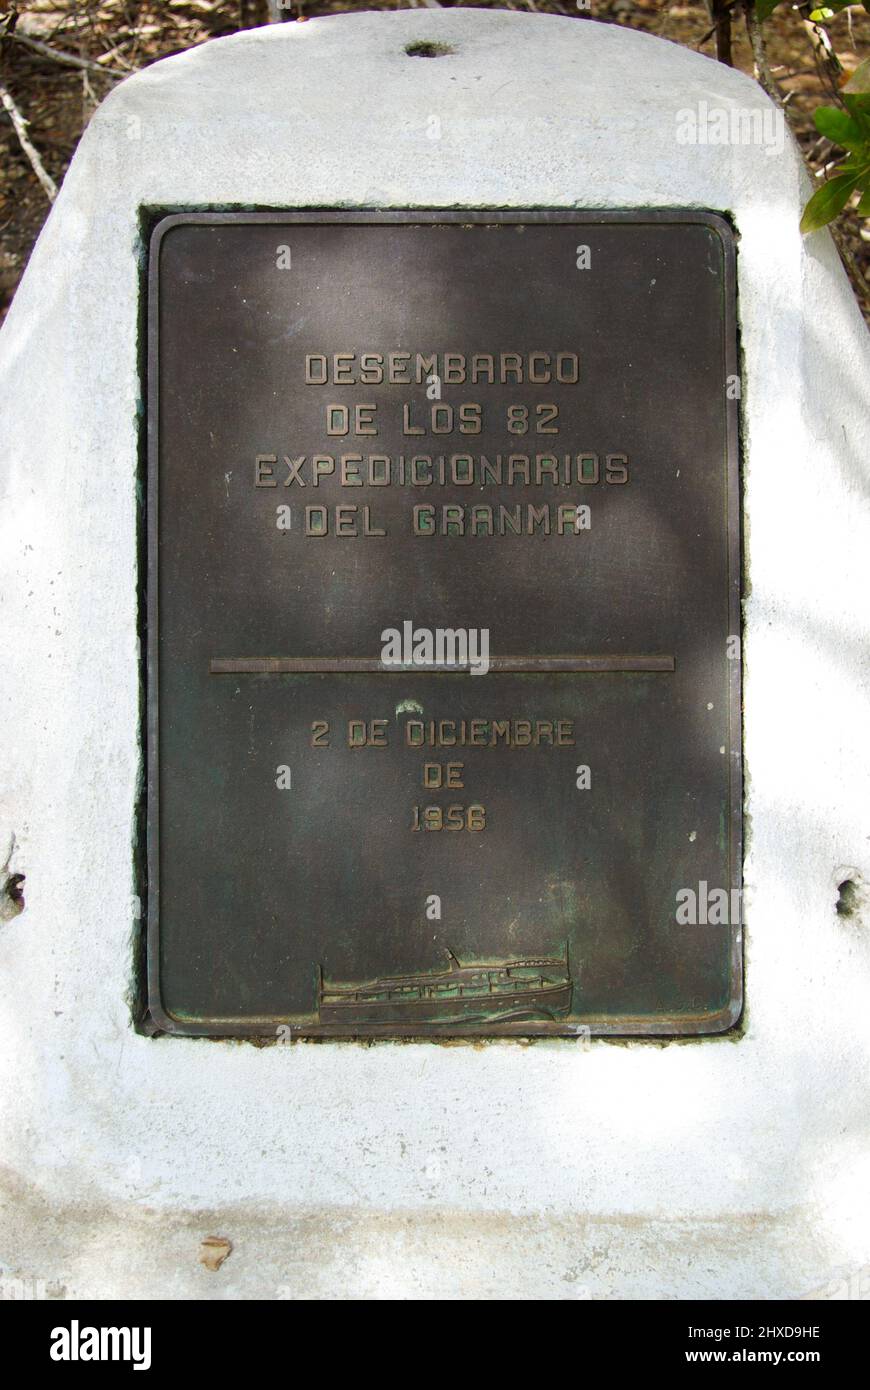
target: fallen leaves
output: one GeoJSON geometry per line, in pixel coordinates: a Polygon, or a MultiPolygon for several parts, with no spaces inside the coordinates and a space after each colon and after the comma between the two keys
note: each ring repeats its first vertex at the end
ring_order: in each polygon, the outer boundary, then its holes
{"type": "Polygon", "coordinates": [[[209,1271],[215,1272],[219,1269],[232,1251],[232,1243],[226,1238],[215,1236],[208,1236],[201,1242],[199,1260],[209,1271]]]}

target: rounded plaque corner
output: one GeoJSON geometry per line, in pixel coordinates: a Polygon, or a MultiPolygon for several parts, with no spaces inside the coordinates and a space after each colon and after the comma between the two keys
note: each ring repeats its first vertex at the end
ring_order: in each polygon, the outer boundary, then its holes
{"type": "Polygon", "coordinates": [[[701,225],[705,226],[719,237],[726,257],[733,257],[737,239],[737,233],[735,224],[731,216],[726,211],[718,211],[708,210],[699,214],[698,221],[701,225]]]}
{"type": "Polygon", "coordinates": [[[192,220],[190,213],[165,213],[161,214],[155,209],[152,215],[156,216],[156,220],[152,223],[148,239],[150,256],[155,259],[160,251],[163,240],[168,233],[178,226],[187,224],[192,220]]]}
{"type": "Polygon", "coordinates": [[[137,1031],[151,1038],[167,1035],[174,1036],[181,1036],[187,1034],[188,1030],[180,1019],[168,1012],[159,996],[152,994],[149,998],[146,1012],[144,1017],[140,1023],[137,1031]]]}
{"type": "Polygon", "coordinates": [[[744,999],[742,989],[717,1016],[711,1029],[711,1034],[721,1037],[726,1036],[742,1036],[742,1026],[744,1015],[744,999]]]}

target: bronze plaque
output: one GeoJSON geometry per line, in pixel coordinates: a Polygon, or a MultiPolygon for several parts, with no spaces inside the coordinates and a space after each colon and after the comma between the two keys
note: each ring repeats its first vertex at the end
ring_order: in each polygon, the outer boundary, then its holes
{"type": "Polygon", "coordinates": [[[180,213],[162,219],[151,235],[148,326],[147,653],[148,992],[151,1026],[171,1033],[291,1038],[717,1033],[733,1026],[741,1010],[740,560],[733,240],[723,217],[699,212],[180,213]]]}

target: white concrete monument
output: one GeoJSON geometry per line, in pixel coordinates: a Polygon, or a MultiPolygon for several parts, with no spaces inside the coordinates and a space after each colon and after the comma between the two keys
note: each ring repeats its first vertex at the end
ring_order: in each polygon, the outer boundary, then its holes
{"type": "MultiPolygon", "coordinates": [[[[163,61],[120,84],[92,119],[0,336],[4,752],[0,828],[8,851],[0,941],[0,1273],[79,1297],[320,1296],[641,1298],[835,1297],[870,1266],[870,980],[867,601],[870,583],[868,338],[828,234],[799,235],[809,180],[768,99],[751,79],[668,42],[595,22],[511,13],[430,10],[312,20],[247,32],[163,61]],[[435,1041],[277,1045],[148,1034],[133,1025],[141,965],[142,618],[143,278],[149,220],[158,210],[407,209],[697,210],[724,216],[736,231],[744,540],[745,1008],[739,1025],[722,1035],[670,1040],[511,1039],[446,1047],[435,1041]],[[232,1243],[218,1269],[199,1262],[200,1242],[214,1236],[232,1243]]],[[[680,380],[659,409],[679,414],[680,380]]]]}

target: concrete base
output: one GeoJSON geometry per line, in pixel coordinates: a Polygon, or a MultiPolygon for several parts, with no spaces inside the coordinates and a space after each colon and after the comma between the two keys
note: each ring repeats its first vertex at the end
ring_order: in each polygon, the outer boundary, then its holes
{"type": "Polygon", "coordinates": [[[867,618],[870,566],[868,339],[827,233],[801,241],[797,219],[809,185],[793,145],[685,145],[677,137],[680,110],[705,104],[752,116],[772,107],[750,79],[662,40],[586,21],[497,12],[418,11],[317,20],[246,33],[159,63],[115,89],[89,126],[0,337],[4,751],[0,835],[16,842],[6,873],[26,873],[26,909],[0,926],[0,1161],[5,1175],[0,1240],[2,1270],[80,1296],[787,1297],[820,1290],[870,1264],[870,946],[862,883],[870,878],[867,618]],[[141,208],[368,206],[407,207],[698,207],[727,212],[737,225],[746,526],[747,1000],[743,1035],[673,1044],[300,1045],[268,1047],[137,1035],[129,1014],[140,916],[133,869],[134,813],[140,783],[137,540],[141,208]],[[197,1263],[200,1239],[226,1235],[234,1252],[215,1274],[197,1263]],[[454,51],[431,59],[407,54],[413,41],[434,41],[454,51]],[[836,913],[839,883],[857,883],[851,914],[836,913]]]}

